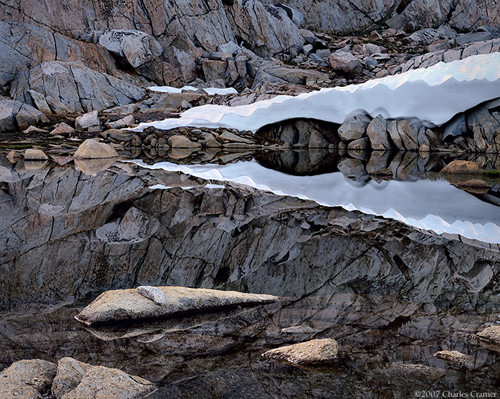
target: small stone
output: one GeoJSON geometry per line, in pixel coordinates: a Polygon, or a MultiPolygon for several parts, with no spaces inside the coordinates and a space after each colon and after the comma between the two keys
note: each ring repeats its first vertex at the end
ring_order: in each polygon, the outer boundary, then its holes
{"type": "Polygon", "coordinates": [[[81,131],[86,130],[92,127],[98,127],[100,126],[100,122],[98,117],[98,113],[97,111],[93,111],[88,113],[87,113],[76,118],[75,122],[75,126],[77,130],[81,131]]]}
{"type": "Polygon", "coordinates": [[[363,69],[363,65],[359,59],[347,51],[339,50],[329,56],[328,60],[330,65],[334,71],[342,72],[347,75],[353,75],[361,73],[363,69]]]}
{"type": "Polygon", "coordinates": [[[14,164],[19,160],[21,156],[15,150],[11,150],[7,155],[6,158],[13,164],[14,164]]]}
{"type": "Polygon", "coordinates": [[[278,348],[267,351],[261,356],[268,358],[279,360],[284,360],[293,363],[303,365],[321,365],[333,363],[337,360],[338,350],[338,343],[333,339],[315,339],[310,341],[278,348]]]}
{"type": "Polygon", "coordinates": [[[44,129],[39,128],[35,126],[31,126],[29,127],[22,132],[26,134],[37,133],[48,133],[48,131],[44,129]]]}
{"type": "Polygon", "coordinates": [[[74,156],[75,159],[98,159],[113,158],[118,157],[118,154],[114,148],[107,144],[98,142],[97,140],[92,139],[88,139],[83,142],[79,147],[75,153],[74,156]]]}
{"type": "Polygon", "coordinates": [[[308,44],[304,46],[303,47],[303,51],[306,56],[310,54],[311,53],[313,49],[313,45],[312,44],[308,44]]]}
{"type": "Polygon", "coordinates": [[[166,305],[167,303],[164,293],[159,289],[155,287],[149,286],[141,286],[137,288],[137,290],[141,295],[153,301],[155,304],[160,305],[166,305]]]}
{"type": "Polygon", "coordinates": [[[37,149],[26,149],[24,155],[24,159],[27,161],[44,161],[49,159],[47,155],[41,150],[37,149]]]}

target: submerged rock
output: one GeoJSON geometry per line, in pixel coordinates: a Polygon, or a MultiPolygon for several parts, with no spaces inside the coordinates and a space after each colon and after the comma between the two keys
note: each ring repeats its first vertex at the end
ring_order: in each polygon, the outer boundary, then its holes
{"type": "Polygon", "coordinates": [[[333,339],[314,339],[314,340],[282,347],[270,350],[261,355],[265,357],[278,360],[283,360],[302,365],[322,365],[332,363],[337,360],[338,350],[338,343],[333,339]]]}
{"type": "Polygon", "coordinates": [[[98,142],[97,140],[92,139],[88,139],[83,142],[75,153],[74,156],[75,159],[99,159],[114,158],[119,156],[115,149],[111,146],[107,144],[98,142]]]}
{"type": "Polygon", "coordinates": [[[470,161],[458,160],[454,160],[444,167],[441,171],[441,173],[446,174],[459,174],[476,173],[480,173],[481,171],[480,167],[476,162],[470,161]]]}
{"type": "Polygon", "coordinates": [[[37,149],[26,149],[24,155],[24,159],[27,161],[43,161],[48,160],[48,156],[41,150],[37,149]]]}
{"type": "Polygon", "coordinates": [[[232,291],[221,291],[209,289],[176,287],[169,286],[165,287],[155,287],[165,295],[165,302],[160,305],[154,301],[147,298],[136,289],[114,290],[105,292],[101,295],[74,318],[87,325],[116,321],[135,320],[165,317],[188,312],[197,312],[240,305],[263,304],[278,301],[279,297],[268,295],[243,293],[232,291]]]}

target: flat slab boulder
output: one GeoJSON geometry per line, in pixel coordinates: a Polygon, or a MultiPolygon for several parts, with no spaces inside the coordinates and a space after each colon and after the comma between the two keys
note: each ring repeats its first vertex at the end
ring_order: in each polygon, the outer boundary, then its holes
{"type": "Polygon", "coordinates": [[[87,139],[81,144],[75,153],[74,156],[75,159],[103,159],[114,158],[118,157],[118,154],[114,148],[108,144],[102,143],[96,140],[92,139],[87,139]]]}
{"type": "Polygon", "coordinates": [[[272,359],[282,360],[301,365],[309,366],[310,365],[323,365],[333,363],[337,360],[338,350],[338,343],[333,339],[316,339],[304,342],[287,346],[281,347],[267,351],[261,356],[272,359]]]}
{"type": "Polygon", "coordinates": [[[168,317],[184,313],[199,312],[242,305],[263,304],[274,302],[281,299],[275,296],[259,294],[250,294],[231,291],[222,291],[209,289],[168,286],[163,287],[140,287],[138,289],[113,290],[105,292],[79,313],[75,318],[86,325],[91,325],[103,323],[168,317]]]}

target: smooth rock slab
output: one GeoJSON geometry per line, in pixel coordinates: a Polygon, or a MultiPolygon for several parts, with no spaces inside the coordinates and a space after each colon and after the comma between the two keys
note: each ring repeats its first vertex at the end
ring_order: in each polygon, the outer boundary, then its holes
{"type": "Polygon", "coordinates": [[[198,312],[240,305],[263,304],[278,301],[279,297],[268,295],[243,293],[232,291],[221,291],[208,289],[166,286],[164,287],[155,287],[165,295],[165,305],[159,305],[140,294],[137,289],[114,290],[104,292],[74,318],[87,325],[116,321],[135,320],[166,317],[188,312],[198,312]]]}
{"type": "Polygon", "coordinates": [[[92,139],[88,139],[83,142],[79,147],[75,153],[74,156],[75,159],[100,159],[113,158],[118,157],[118,154],[114,148],[107,144],[98,142],[97,140],[92,139]]]}
{"type": "Polygon", "coordinates": [[[262,355],[264,357],[279,360],[283,360],[302,365],[320,365],[332,363],[337,360],[338,350],[338,343],[333,339],[314,339],[314,340],[273,349],[266,352],[262,355]]]}

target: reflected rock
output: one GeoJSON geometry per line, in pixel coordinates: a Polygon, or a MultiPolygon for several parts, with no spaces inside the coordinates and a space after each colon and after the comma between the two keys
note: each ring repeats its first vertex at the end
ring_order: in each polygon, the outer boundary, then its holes
{"type": "Polygon", "coordinates": [[[96,159],[117,158],[118,154],[114,148],[110,144],[102,143],[94,139],[87,139],[81,144],[75,153],[74,156],[75,159],[96,159]]]}
{"type": "Polygon", "coordinates": [[[100,172],[104,171],[108,169],[114,165],[118,159],[118,158],[89,159],[81,159],[75,158],[74,161],[76,169],[80,171],[84,174],[88,176],[96,176],[100,172]]]}
{"type": "Polygon", "coordinates": [[[338,163],[338,168],[346,178],[353,179],[351,180],[366,182],[370,180],[370,178],[367,172],[363,163],[358,159],[348,158],[344,158],[338,163]]]}
{"type": "Polygon", "coordinates": [[[255,158],[258,163],[267,168],[279,171],[288,174],[298,176],[310,176],[334,172],[338,171],[337,164],[340,156],[334,152],[330,152],[324,149],[310,149],[308,150],[292,150],[258,154],[255,158]]]}
{"type": "Polygon", "coordinates": [[[48,161],[34,160],[25,160],[24,164],[24,168],[28,171],[40,170],[43,169],[48,166],[48,161]]]}
{"type": "Polygon", "coordinates": [[[257,131],[256,135],[265,139],[280,143],[284,145],[288,145],[314,148],[327,147],[331,144],[335,144],[339,142],[337,131],[339,125],[312,119],[292,119],[264,126],[257,131]]]}

